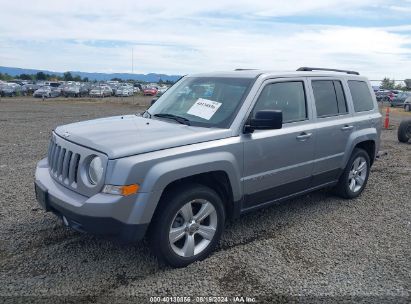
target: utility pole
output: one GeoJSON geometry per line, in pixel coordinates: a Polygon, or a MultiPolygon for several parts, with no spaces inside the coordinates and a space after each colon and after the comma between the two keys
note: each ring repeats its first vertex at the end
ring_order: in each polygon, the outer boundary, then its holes
{"type": "MultiPolygon", "coordinates": [[[[132,46],[132,76],[134,73],[134,49],[132,46]]],[[[135,96],[134,89],[134,81],[135,81],[133,78],[133,84],[132,91],[133,89],[132,93],[133,99],[133,104],[135,103],[134,94],[135,96]]]]}

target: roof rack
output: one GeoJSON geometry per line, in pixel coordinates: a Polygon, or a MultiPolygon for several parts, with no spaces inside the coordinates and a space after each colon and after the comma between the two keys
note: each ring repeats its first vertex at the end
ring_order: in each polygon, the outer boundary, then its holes
{"type": "Polygon", "coordinates": [[[324,68],[306,67],[301,67],[296,70],[297,71],[329,71],[345,73],[355,75],[360,75],[359,72],[347,70],[334,69],[324,68]]]}
{"type": "Polygon", "coordinates": [[[245,71],[252,70],[256,70],[258,69],[244,68],[238,68],[233,71],[245,71]]]}

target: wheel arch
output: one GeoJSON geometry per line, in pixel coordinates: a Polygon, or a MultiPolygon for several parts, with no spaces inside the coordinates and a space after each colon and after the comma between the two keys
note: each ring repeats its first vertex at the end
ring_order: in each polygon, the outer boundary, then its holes
{"type": "Polygon", "coordinates": [[[200,173],[178,179],[171,182],[164,188],[161,195],[153,216],[161,209],[161,205],[167,203],[167,195],[174,191],[178,191],[191,184],[199,184],[208,187],[216,192],[220,197],[223,203],[227,219],[233,217],[233,210],[234,196],[232,187],[227,172],[220,170],[216,171],[212,171],[200,173]]]}
{"type": "Polygon", "coordinates": [[[148,199],[143,208],[140,204],[139,221],[147,223],[151,221],[161,202],[165,201],[166,194],[173,189],[178,186],[190,183],[195,183],[204,185],[209,187],[218,193],[225,204],[226,213],[230,216],[233,212],[233,208],[234,202],[239,201],[242,197],[241,174],[241,165],[236,161],[236,157],[232,153],[225,151],[216,152],[174,159],[158,163],[151,167],[145,176],[143,183],[140,186],[141,192],[146,194],[148,199]]]}
{"type": "Polygon", "coordinates": [[[376,129],[372,128],[368,129],[363,129],[356,132],[352,133],[344,156],[344,160],[342,166],[344,169],[353,152],[355,148],[360,148],[366,151],[369,156],[370,160],[370,165],[372,165],[375,159],[377,153],[379,136],[376,129]]]}

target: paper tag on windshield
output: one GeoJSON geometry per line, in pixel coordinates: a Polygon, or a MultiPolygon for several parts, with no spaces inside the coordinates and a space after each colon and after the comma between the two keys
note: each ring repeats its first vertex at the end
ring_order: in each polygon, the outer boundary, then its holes
{"type": "Polygon", "coordinates": [[[200,98],[194,103],[194,105],[188,110],[187,114],[193,115],[207,120],[211,119],[212,117],[217,111],[222,104],[218,102],[206,99],[200,98]]]}

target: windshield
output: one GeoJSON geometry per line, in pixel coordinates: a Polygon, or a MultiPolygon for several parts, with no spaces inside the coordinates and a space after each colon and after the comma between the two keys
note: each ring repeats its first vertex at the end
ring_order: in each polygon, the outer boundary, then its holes
{"type": "Polygon", "coordinates": [[[254,79],[250,78],[207,77],[185,77],[168,90],[149,108],[148,112],[153,116],[157,114],[167,114],[182,117],[189,120],[190,124],[194,126],[224,128],[228,128],[235,116],[249,90],[254,79]]]}

